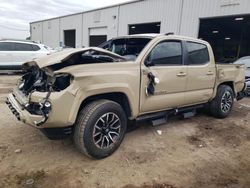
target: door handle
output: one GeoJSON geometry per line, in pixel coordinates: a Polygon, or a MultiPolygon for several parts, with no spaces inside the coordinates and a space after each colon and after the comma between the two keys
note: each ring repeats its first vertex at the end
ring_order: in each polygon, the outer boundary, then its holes
{"type": "Polygon", "coordinates": [[[214,75],[214,72],[213,71],[209,71],[208,70],[207,75],[214,75]]]}
{"type": "Polygon", "coordinates": [[[179,77],[185,77],[187,74],[185,72],[181,72],[176,75],[179,77]]]}

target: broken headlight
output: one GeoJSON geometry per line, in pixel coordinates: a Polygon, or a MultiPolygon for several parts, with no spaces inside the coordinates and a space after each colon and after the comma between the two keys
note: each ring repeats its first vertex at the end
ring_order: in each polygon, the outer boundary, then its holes
{"type": "Polygon", "coordinates": [[[72,75],[68,74],[64,73],[66,74],[57,74],[55,77],[55,79],[52,87],[54,91],[61,91],[67,88],[72,82],[74,78],[72,75]]]}

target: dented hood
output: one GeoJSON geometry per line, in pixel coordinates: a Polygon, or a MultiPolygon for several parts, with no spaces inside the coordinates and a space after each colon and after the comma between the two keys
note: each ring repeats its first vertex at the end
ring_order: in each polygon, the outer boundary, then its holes
{"type": "Polygon", "coordinates": [[[93,51],[100,52],[106,54],[115,58],[124,59],[123,57],[119,55],[103,49],[102,48],[94,47],[88,47],[90,48],[85,48],[73,49],[75,48],[69,49],[65,49],[62,51],[53,53],[53,54],[40,58],[34,59],[33,61],[27,62],[23,64],[23,68],[25,69],[30,66],[35,65],[36,65],[40,68],[48,67],[49,66],[62,63],[62,62],[71,56],[77,53],[82,52],[93,50],[93,51]]]}

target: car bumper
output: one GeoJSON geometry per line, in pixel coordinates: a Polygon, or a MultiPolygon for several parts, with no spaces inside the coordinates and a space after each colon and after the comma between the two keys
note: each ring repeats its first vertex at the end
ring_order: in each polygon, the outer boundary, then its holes
{"type": "Polygon", "coordinates": [[[19,103],[14,95],[15,94],[9,94],[8,99],[7,97],[6,103],[10,109],[13,114],[15,115],[18,120],[28,124],[30,125],[34,125],[35,127],[35,123],[33,122],[38,122],[42,120],[42,116],[37,115],[33,115],[31,114],[19,103]]]}
{"type": "Polygon", "coordinates": [[[44,114],[38,115],[26,107],[32,103],[35,104],[40,104],[42,100],[46,98],[47,93],[34,92],[29,98],[25,96],[18,90],[14,89],[13,93],[9,94],[6,103],[10,109],[13,114],[15,115],[18,120],[24,123],[40,129],[49,128],[59,128],[71,126],[75,122],[70,122],[70,114],[73,107],[75,96],[71,94],[71,93],[67,91],[61,92],[51,93],[49,100],[51,103],[51,109],[48,113],[47,117],[44,116],[44,114]]]}

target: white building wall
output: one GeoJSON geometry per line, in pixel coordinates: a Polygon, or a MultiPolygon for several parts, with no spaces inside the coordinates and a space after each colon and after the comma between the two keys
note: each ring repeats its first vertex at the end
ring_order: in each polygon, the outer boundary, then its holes
{"type": "MultiPolygon", "coordinates": [[[[102,34],[105,35],[107,35],[107,38],[110,39],[117,36],[118,24],[118,5],[117,7],[113,7],[104,9],[100,9],[100,10],[83,13],[83,22],[82,26],[83,30],[83,35],[82,33],[83,38],[82,42],[83,46],[89,46],[89,38],[90,30],[94,30],[96,27],[96,30],[106,30],[106,32],[102,34]]],[[[101,34],[103,33],[98,33],[101,34]]]]}
{"type": "Polygon", "coordinates": [[[42,22],[38,22],[31,24],[30,31],[31,29],[31,40],[34,41],[38,42],[42,42],[43,35],[42,32],[43,25],[42,27],[42,22]]]}
{"type": "Polygon", "coordinates": [[[200,18],[218,17],[221,16],[246,14],[250,14],[250,0],[143,0],[141,1],[100,9],[53,19],[49,20],[51,23],[51,29],[49,30],[47,21],[36,22],[31,24],[31,39],[35,41],[40,41],[53,47],[59,46],[60,42],[64,43],[63,30],[76,29],[76,47],[89,46],[89,32],[102,31],[107,35],[108,39],[118,36],[127,35],[128,33],[128,25],[133,24],[156,22],[161,22],[161,33],[173,32],[179,34],[194,37],[198,37],[200,18]]]}
{"type": "Polygon", "coordinates": [[[178,23],[180,18],[180,14],[181,0],[147,0],[143,1],[129,4],[127,4],[120,6],[119,29],[119,35],[127,35],[128,33],[128,25],[131,24],[147,23],[154,22],[161,22],[161,33],[166,33],[171,32],[178,33],[178,23]]]}
{"type": "MultiPolygon", "coordinates": [[[[82,46],[82,14],[79,14],[75,15],[63,17],[60,18],[60,24],[59,22],[60,32],[60,43],[61,41],[64,45],[64,30],[71,30],[75,29],[76,31],[76,48],[81,48],[82,46]]],[[[52,34],[55,35],[57,34],[52,34]]]]}
{"type": "Polygon", "coordinates": [[[184,0],[182,15],[181,24],[180,22],[181,27],[180,34],[183,35],[194,37],[198,37],[200,18],[217,17],[231,15],[250,14],[250,1],[248,0],[184,0]]]}
{"type": "Polygon", "coordinates": [[[59,45],[60,40],[59,33],[60,29],[59,24],[59,19],[53,19],[51,20],[43,21],[43,26],[42,30],[43,35],[43,39],[42,43],[43,43],[53,48],[58,47],[59,45]]]}

